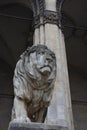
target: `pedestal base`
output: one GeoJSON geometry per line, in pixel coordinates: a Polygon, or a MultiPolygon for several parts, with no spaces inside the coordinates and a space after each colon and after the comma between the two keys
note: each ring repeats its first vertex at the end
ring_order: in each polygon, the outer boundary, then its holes
{"type": "Polygon", "coordinates": [[[49,125],[42,123],[15,123],[11,122],[9,125],[9,126],[8,130],[68,130],[68,128],[60,126],[54,125],[49,125]]]}

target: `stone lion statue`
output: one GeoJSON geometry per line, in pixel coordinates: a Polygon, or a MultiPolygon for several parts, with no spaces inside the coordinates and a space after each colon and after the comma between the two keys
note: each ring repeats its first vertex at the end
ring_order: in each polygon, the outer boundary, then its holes
{"type": "Polygon", "coordinates": [[[52,96],[53,89],[56,76],[56,58],[54,53],[44,45],[39,45],[35,46],[31,46],[33,47],[27,49],[21,56],[21,57],[17,64],[15,69],[13,81],[15,98],[14,97],[14,102],[12,112],[12,120],[15,121],[20,122],[18,121],[27,122],[44,122],[46,115],[48,106],[49,106],[52,96]]]}

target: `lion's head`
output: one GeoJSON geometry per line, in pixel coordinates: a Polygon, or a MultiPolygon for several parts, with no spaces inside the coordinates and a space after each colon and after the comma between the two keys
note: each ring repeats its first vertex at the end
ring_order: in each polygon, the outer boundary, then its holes
{"type": "Polygon", "coordinates": [[[51,50],[46,47],[48,46],[42,45],[38,45],[36,46],[31,46],[33,47],[26,49],[28,50],[24,52],[21,57],[23,60],[23,64],[26,72],[28,76],[32,78],[32,79],[36,79],[39,83],[39,80],[43,85],[43,82],[49,82],[49,83],[53,81],[55,79],[56,75],[56,59],[55,55],[51,50]]]}

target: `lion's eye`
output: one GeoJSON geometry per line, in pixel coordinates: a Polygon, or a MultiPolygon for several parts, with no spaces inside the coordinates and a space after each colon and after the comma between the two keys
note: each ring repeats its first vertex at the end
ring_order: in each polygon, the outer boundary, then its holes
{"type": "Polygon", "coordinates": [[[40,53],[44,55],[46,53],[43,51],[40,53]]]}
{"type": "Polygon", "coordinates": [[[44,55],[44,52],[38,52],[39,55],[44,55]]]}
{"type": "Polygon", "coordinates": [[[39,51],[37,54],[41,54],[39,51]]]}
{"type": "Polygon", "coordinates": [[[49,62],[52,62],[54,60],[47,58],[48,63],[49,62]]]}
{"type": "Polygon", "coordinates": [[[40,51],[36,54],[44,54],[44,51],[40,51]]]}

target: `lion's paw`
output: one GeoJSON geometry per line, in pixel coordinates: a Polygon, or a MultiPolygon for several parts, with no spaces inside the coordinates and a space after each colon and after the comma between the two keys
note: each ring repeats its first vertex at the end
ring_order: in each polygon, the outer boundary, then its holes
{"type": "Polygon", "coordinates": [[[19,117],[15,119],[14,118],[13,122],[18,123],[30,123],[31,122],[29,118],[27,117],[19,117]]]}

